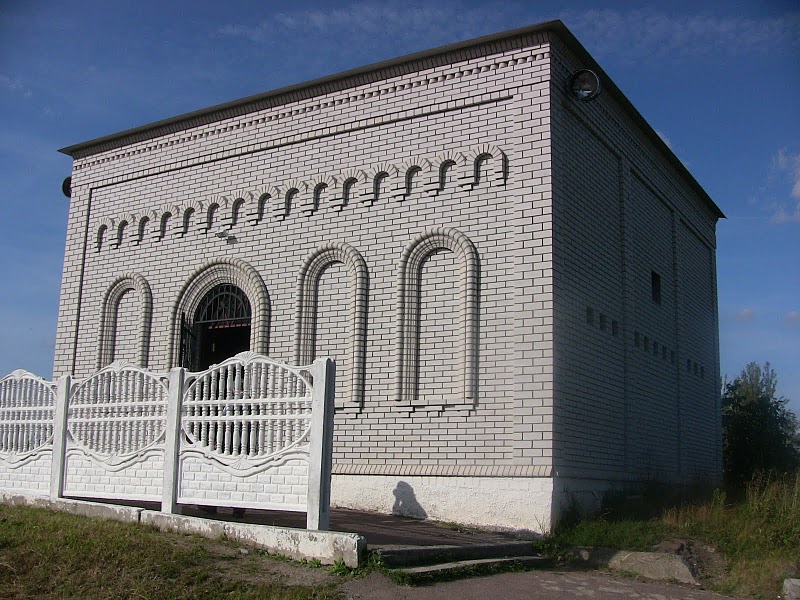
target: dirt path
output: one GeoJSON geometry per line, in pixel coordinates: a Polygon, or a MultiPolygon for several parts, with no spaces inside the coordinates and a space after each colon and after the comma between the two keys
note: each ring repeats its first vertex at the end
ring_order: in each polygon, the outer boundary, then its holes
{"type": "Polygon", "coordinates": [[[366,578],[345,583],[340,589],[346,600],[429,600],[454,598],[460,600],[561,600],[567,598],[584,598],[596,600],[730,600],[725,596],[683,585],[645,582],[605,574],[570,571],[544,571],[539,570],[517,573],[508,573],[435,584],[430,586],[412,587],[398,586],[381,574],[373,573],[366,578]]]}

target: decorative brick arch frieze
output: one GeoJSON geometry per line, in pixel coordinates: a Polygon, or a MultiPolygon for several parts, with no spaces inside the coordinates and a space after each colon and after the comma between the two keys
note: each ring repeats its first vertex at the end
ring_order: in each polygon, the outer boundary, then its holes
{"type": "Polygon", "coordinates": [[[361,201],[370,205],[377,201],[380,195],[380,190],[384,186],[390,191],[395,189],[399,171],[395,165],[388,163],[379,163],[372,166],[365,171],[365,188],[362,196],[361,201]]]}
{"type": "Polygon", "coordinates": [[[128,273],[119,277],[113,282],[104,295],[102,303],[96,366],[99,369],[113,362],[115,358],[116,335],[118,326],[118,311],[120,302],[125,293],[133,290],[136,294],[139,301],[139,314],[137,352],[137,364],[142,368],[148,367],[153,302],[151,289],[147,281],[140,273],[128,273]]]}
{"type": "Polygon", "coordinates": [[[309,364],[315,359],[315,350],[318,286],[321,275],[331,264],[342,263],[347,267],[350,275],[350,287],[351,301],[349,315],[349,336],[347,344],[347,352],[351,360],[351,382],[348,396],[352,403],[363,406],[366,353],[366,329],[368,306],[369,279],[367,265],[361,254],[354,247],[342,242],[332,242],[315,249],[305,260],[299,272],[296,290],[296,307],[294,349],[294,364],[309,364]]]}
{"type": "Polygon", "coordinates": [[[501,149],[494,145],[490,144],[485,144],[471,149],[466,155],[465,167],[459,179],[459,186],[470,190],[480,184],[480,175],[483,163],[488,160],[491,160],[491,168],[488,175],[490,185],[503,185],[507,179],[508,173],[508,159],[505,153],[501,149]]]}
{"type": "Polygon", "coordinates": [[[107,217],[100,219],[95,239],[96,252],[100,252],[103,247],[115,230],[115,220],[112,218],[107,217]]]}
{"type": "Polygon", "coordinates": [[[114,235],[112,247],[117,248],[121,247],[127,240],[131,224],[136,221],[136,216],[133,214],[126,214],[119,218],[114,229],[114,235]]]}
{"type": "Polygon", "coordinates": [[[176,235],[183,236],[188,235],[193,229],[193,225],[203,218],[204,212],[204,204],[200,201],[192,201],[181,205],[179,214],[173,226],[173,230],[176,235]]]}
{"type": "Polygon", "coordinates": [[[447,180],[447,172],[452,168],[458,174],[463,173],[467,162],[465,157],[461,152],[453,151],[437,154],[430,162],[431,168],[430,182],[427,189],[428,193],[434,196],[445,189],[447,180]]]}
{"type": "Polygon", "coordinates": [[[411,195],[413,187],[419,183],[422,189],[429,187],[431,178],[431,163],[427,159],[420,157],[414,157],[405,161],[399,169],[399,176],[396,181],[394,196],[395,201],[403,201],[411,195]]]}
{"type": "Polygon", "coordinates": [[[227,197],[223,196],[214,196],[204,203],[204,209],[197,219],[196,228],[198,232],[205,233],[211,230],[220,224],[224,225],[222,222],[229,208],[229,201],[227,197]]]}
{"type": "Polygon", "coordinates": [[[308,184],[309,193],[305,194],[300,197],[303,203],[298,209],[305,215],[310,215],[318,210],[325,209],[329,207],[341,210],[341,204],[336,202],[337,178],[331,176],[321,175],[312,179],[308,184]]]}
{"type": "Polygon", "coordinates": [[[147,212],[137,215],[135,220],[131,227],[131,240],[134,245],[141,245],[147,238],[147,232],[148,228],[152,229],[158,221],[159,214],[155,211],[147,211],[147,212]]]}
{"type": "Polygon", "coordinates": [[[185,313],[192,320],[201,301],[212,288],[222,284],[231,284],[240,288],[246,294],[251,306],[251,319],[250,350],[260,354],[268,354],[271,312],[271,302],[266,285],[258,272],[244,260],[233,258],[222,258],[208,262],[193,273],[181,289],[171,311],[170,338],[170,367],[178,366],[180,359],[181,315],[185,313]]]}
{"type": "Polygon", "coordinates": [[[253,193],[245,191],[238,191],[229,198],[227,210],[223,216],[222,225],[229,229],[241,223],[246,222],[248,214],[250,213],[250,205],[253,193]]]}
{"type": "Polygon", "coordinates": [[[308,184],[299,180],[292,180],[283,184],[276,186],[278,193],[273,202],[273,216],[280,220],[284,220],[293,212],[293,208],[299,206],[303,206],[307,201],[305,196],[308,192],[308,184]]]}
{"type": "Polygon", "coordinates": [[[466,151],[448,150],[433,156],[414,156],[397,163],[381,162],[365,167],[353,167],[336,174],[320,174],[307,180],[292,178],[273,184],[266,183],[252,190],[237,189],[226,194],[188,200],[181,205],[168,203],[155,210],[148,210],[136,215],[118,215],[114,218],[105,218],[98,221],[94,243],[97,251],[107,247],[118,248],[118,223],[127,222],[126,238],[138,245],[146,240],[162,241],[170,237],[186,237],[193,233],[207,234],[211,231],[216,232],[221,228],[230,229],[236,224],[255,226],[265,221],[278,223],[289,218],[308,218],[319,213],[347,211],[359,204],[374,205],[381,197],[399,202],[408,201],[413,188],[430,197],[434,197],[448,189],[448,170],[456,173],[456,185],[451,185],[454,191],[471,193],[476,187],[505,185],[508,175],[508,158],[502,149],[492,144],[482,144],[466,151]],[[143,221],[147,224],[147,233],[139,226],[143,221]]]}
{"type": "Polygon", "coordinates": [[[152,239],[159,241],[163,240],[175,233],[174,229],[176,223],[180,223],[184,212],[180,206],[170,204],[163,206],[157,210],[157,218],[152,229],[152,239]]]}
{"type": "Polygon", "coordinates": [[[479,258],[476,248],[464,234],[453,228],[433,228],[415,237],[403,252],[398,267],[397,286],[396,389],[396,401],[412,404],[417,401],[419,374],[419,333],[420,285],[422,266],[429,257],[438,250],[449,250],[455,254],[460,265],[459,273],[461,289],[461,303],[458,318],[462,339],[459,355],[463,380],[463,404],[473,404],[477,396],[478,361],[479,299],[479,258]]]}
{"type": "Polygon", "coordinates": [[[249,224],[256,225],[269,216],[270,204],[273,199],[277,198],[280,192],[274,186],[267,186],[257,190],[252,193],[252,200],[247,218],[249,224]]]}
{"type": "Polygon", "coordinates": [[[348,169],[341,173],[337,179],[341,184],[331,200],[332,204],[338,206],[340,210],[348,206],[357,201],[362,201],[365,193],[367,177],[366,173],[360,169],[348,169]]]}

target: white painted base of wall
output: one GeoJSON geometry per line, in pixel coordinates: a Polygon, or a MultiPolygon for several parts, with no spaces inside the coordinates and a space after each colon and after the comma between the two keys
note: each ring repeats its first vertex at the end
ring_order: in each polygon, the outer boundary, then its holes
{"type": "Polygon", "coordinates": [[[331,506],[446,521],[492,529],[523,530],[538,533],[549,531],[552,518],[554,491],[554,479],[549,477],[451,477],[344,475],[334,474],[332,480],[331,506]]]}

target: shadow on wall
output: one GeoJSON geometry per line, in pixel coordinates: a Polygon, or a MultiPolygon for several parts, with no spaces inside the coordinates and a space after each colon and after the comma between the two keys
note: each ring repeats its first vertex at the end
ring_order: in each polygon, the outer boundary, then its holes
{"type": "Polygon", "coordinates": [[[392,514],[422,519],[426,519],[428,517],[427,513],[417,500],[413,488],[407,483],[403,481],[399,481],[393,492],[395,500],[392,510],[392,514]]]}

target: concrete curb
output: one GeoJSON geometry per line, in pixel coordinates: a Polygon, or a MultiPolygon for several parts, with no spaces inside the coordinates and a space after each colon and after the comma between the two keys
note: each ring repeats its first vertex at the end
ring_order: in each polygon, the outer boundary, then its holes
{"type": "Polygon", "coordinates": [[[800,600],[800,579],[794,579],[788,578],[784,580],[783,585],[781,599],[784,600],[800,600]]]}
{"type": "Polygon", "coordinates": [[[577,560],[589,566],[596,567],[602,567],[635,574],[650,579],[660,581],[675,581],[695,585],[699,585],[689,566],[681,555],[661,552],[643,552],[623,551],[606,548],[577,547],[572,549],[577,560]]]}
{"type": "Polygon", "coordinates": [[[68,513],[87,517],[126,522],[139,523],[140,515],[144,509],[136,507],[125,506],[66,499],[52,500],[46,497],[31,497],[1,493],[0,499],[3,503],[17,506],[21,505],[68,513]]]}
{"type": "Polygon", "coordinates": [[[199,535],[213,539],[224,537],[262,548],[271,553],[280,554],[296,560],[317,560],[324,564],[334,564],[341,560],[346,566],[355,568],[363,564],[366,554],[366,539],[358,534],[327,531],[317,531],[265,525],[226,522],[154,511],[141,508],[67,499],[52,500],[45,497],[16,495],[0,493],[0,501],[9,505],[35,507],[95,518],[148,525],[162,531],[199,535]]]}
{"type": "Polygon", "coordinates": [[[176,515],[146,510],[141,513],[141,523],[152,526],[160,530],[200,535],[212,538],[226,537],[298,560],[318,560],[323,564],[332,564],[342,560],[346,566],[354,568],[362,564],[366,553],[366,539],[358,534],[327,531],[312,531],[300,529],[262,525],[216,521],[195,517],[176,515]]]}

